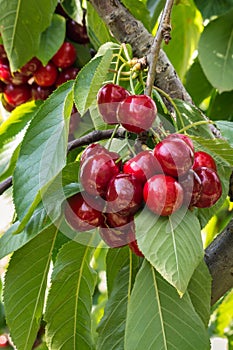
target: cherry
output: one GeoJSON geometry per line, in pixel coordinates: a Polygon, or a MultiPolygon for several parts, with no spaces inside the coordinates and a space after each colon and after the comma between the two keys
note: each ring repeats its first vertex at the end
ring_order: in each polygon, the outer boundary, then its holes
{"type": "Polygon", "coordinates": [[[196,168],[201,167],[205,167],[210,168],[216,171],[217,169],[215,161],[211,155],[203,151],[199,151],[194,153],[194,163],[192,168],[195,170],[196,168]]]}
{"type": "Polygon", "coordinates": [[[120,227],[126,229],[127,229],[129,223],[133,220],[133,216],[131,215],[125,216],[118,214],[120,213],[113,212],[115,213],[111,212],[105,214],[106,218],[106,222],[108,226],[113,228],[116,227],[120,227]]]}
{"type": "Polygon", "coordinates": [[[158,215],[165,216],[170,215],[176,211],[180,208],[183,202],[183,190],[180,184],[173,178],[162,174],[159,174],[152,177],[145,183],[143,191],[143,196],[146,204],[151,211],[158,215]]]}
{"type": "Polygon", "coordinates": [[[12,105],[14,107],[26,102],[31,98],[31,93],[30,86],[25,84],[23,85],[19,85],[19,86],[11,84],[8,84],[5,89],[4,92],[4,98],[8,104],[12,105]]]}
{"type": "Polygon", "coordinates": [[[144,255],[139,248],[137,242],[136,238],[135,240],[132,241],[128,243],[129,248],[130,248],[133,253],[140,257],[144,257],[144,255]]]}
{"type": "Polygon", "coordinates": [[[89,196],[87,193],[81,192],[69,198],[68,199],[65,205],[65,217],[67,221],[74,230],[81,231],[86,231],[104,224],[104,218],[101,211],[101,207],[99,205],[99,200],[94,197],[89,196]],[[98,206],[100,210],[97,210],[98,206]]]}
{"type": "Polygon", "coordinates": [[[7,54],[3,45],[4,44],[0,44],[0,61],[7,61],[8,60],[7,55],[7,54]]]}
{"type": "Polygon", "coordinates": [[[4,82],[0,80],[0,93],[4,92],[5,86],[6,86],[4,82]]]}
{"type": "Polygon", "coordinates": [[[130,95],[130,94],[127,90],[120,86],[115,84],[109,83],[100,88],[99,92],[98,90],[97,101],[99,111],[104,121],[108,124],[118,124],[117,115],[117,109],[119,105],[119,102],[123,101],[124,99],[130,95]]]}
{"type": "Polygon", "coordinates": [[[42,65],[41,61],[35,57],[32,58],[32,59],[28,61],[25,65],[20,68],[20,72],[25,75],[29,77],[33,75],[42,65]]]}
{"type": "Polygon", "coordinates": [[[77,43],[81,44],[85,44],[89,43],[89,38],[87,34],[87,30],[85,25],[82,25],[71,19],[67,19],[66,24],[66,34],[69,39],[77,43]]]}
{"type": "Polygon", "coordinates": [[[167,136],[167,139],[176,139],[178,138],[182,140],[190,147],[193,152],[194,152],[194,146],[192,140],[188,136],[184,134],[174,133],[175,134],[171,134],[167,136]]]}
{"type": "Polygon", "coordinates": [[[69,127],[69,135],[74,133],[77,129],[81,121],[81,119],[80,115],[75,106],[74,104],[71,112],[69,127]]]}
{"type": "Polygon", "coordinates": [[[187,207],[191,207],[195,205],[195,204],[199,199],[201,194],[202,188],[201,180],[200,179],[196,172],[191,169],[183,176],[183,177],[179,179],[179,184],[180,183],[183,189],[184,193],[184,203],[187,207]]]}
{"type": "Polygon", "coordinates": [[[86,159],[80,167],[80,181],[84,188],[89,194],[102,196],[104,198],[106,193],[109,182],[113,176],[119,173],[119,168],[115,163],[111,156],[105,153],[98,153],[91,156],[86,159]]]}
{"type": "Polygon", "coordinates": [[[124,128],[130,132],[139,133],[145,130],[148,130],[152,125],[155,119],[157,112],[157,108],[154,101],[148,96],[144,95],[132,95],[125,98],[119,105],[117,113],[117,118],[119,123],[121,123],[124,128]]]}
{"type": "Polygon", "coordinates": [[[53,63],[58,67],[63,69],[66,68],[67,68],[73,65],[76,59],[77,53],[76,55],[76,50],[73,44],[69,42],[64,42],[57,52],[56,53],[52,58],[53,63]]]}
{"type": "Polygon", "coordinates": [[[132,174],[128,174],[120,173],[111,179],[109,183],[106,196],[107,206],[106,212],[110,213],[117,213],[126,216],[135,214],[142,205],[143,197],[143,187],[141,182],[132,174]]]}
{"type": "Polygon", "coordinates": [[[25,84],[28,82],[29,78],[29,77],[25,75],[21,72],[19,71],[17,71],[13,73],[12,72],[11,81],[14,85],[18,85],[25,84]]]}
{"type": "Polygon", "coordinates": [[[190,147],[182,139],[166,138],[157,144],[154,149],[153,153],[156,158],[160,163],[163,170],[166,175],[174,176],[175,177],[184,175],[193,165],[193,153],[190,147]]]}
{"type": "Polygon", "coordinates": [[[35,100],[43,100],[47,99],[47,98],[54,90],[54,86],[43,87],[34,83],[31,85],[31,89],[32,99],[35,100]]]}
{"type": "Polygon", "coordinates": [[[12,79],[11,73],[10,66],[9,68],[9,63],[4,62],[0,62],[0,80],[4,82],[5,83],[11,83],[11,77],[12,79]]]}
{"type": "Polygon", "coordinates": [[[217,173],[215,170],[205,167],[200,167],[195,169],[195,171],[200,179],[201,180],[202,188],[201,194],[198,200],[195,204],[196,207],[201,208],[205,208],[210,207],[216,203],[221,196],[222,192],[222,189],[221,182],[217,173]]]}
{"type": "Polygon", "coordinates": [[[79,71],[79,69],[75,67],[69,67],[59,72],[58,76],[55,84],[56,86],[57,87],[62,84],[69,80],[71,80],[75,79],[79,71]]]}
{"type": "Polygon", "coordinates": [[[1,97],[1,102],[3,106],[6,111],[11,112],[13,110],[14,110],[15,107],[8,103],[5,99],[3,93],[1,97]]]}
{"type": "Polygon", "coordinates": [[[135,156],[127,161],[125,163],[123,167],[123,172],[132,174],[139,180],[144,184],[147,180],[148,179],[157,173],[161,173],[162,169],[160,165],[157,161],[152,152],[148,150],[146,150],[139,153],[135,156]]]}
{"type": "Polygon", "coordinates": [[[0,337],[0,348],[5,348],[9,346],[9,343],[7,334],[1,334],[0,337]]]}
{"type": "Polygon", "coordinates": [[[34,79],[37,85],[39,85],[43,87],[46,87],[54,85],[58,75],[58,71],[55,65],[50,61],[46,66],[42,66],[36,71],[34,75],[34,79]]]}

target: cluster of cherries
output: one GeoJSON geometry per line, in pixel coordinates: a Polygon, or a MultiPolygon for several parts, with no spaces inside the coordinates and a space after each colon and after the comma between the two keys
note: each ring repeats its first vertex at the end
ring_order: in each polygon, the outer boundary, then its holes
{"type": "Polygon", "coordinates": [[[143,256],[138,247],[135,237],[134,215],[145,206],[158,216],[169,216],[183,206],[190,209],[194,207],[203,208],[209,207],[216,203],[222,192],[221,182],[217,173],[216,164],[211,155],[202,151],[195,152],[192,141],[188,136],[181,134],[170,134],[156,145],[153,150],[144,150],[128,160],[123,165],[119,154],[108,150],[100,144],[96,143],[89,145],[83,152],[80,159],[80,182],[83,187],[83,191],[69,198],[66,203],[65,210],[65,216],[68,223],[77,231],[86,231],[98,226],[100,236],[109,247],[119,247],[128,245],[136,255],[143,256]]]}

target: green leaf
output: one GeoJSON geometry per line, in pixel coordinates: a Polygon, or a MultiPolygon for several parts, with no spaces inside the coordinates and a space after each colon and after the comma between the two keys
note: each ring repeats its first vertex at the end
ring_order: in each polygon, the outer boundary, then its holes
{"type": "Polygon", "coordinates": [[[210,95],[213,89],[212,85],[210,84],[205,75],[198,59],[196,59],[188,71],[185,77],[185,86],[188,92],[191,96],[195,104],[198,105],[206,98],[210,95]]]}
{"type": "Polygon", "coordinates": [[[163,45],[164,50],[173,64],[180,78],[183,79],[188,68],[192,54],[196,50],[202,27],[202,20],[200,15],[192,1],[188,1],[188,5],[182,3],[177,5],[173,7],[171,19],[172,30],[171,35],[172,39],[169,43],[169,45],[163,45]],[[179,54],[177,54],[177,48],[179,48],[179,54]]]}
{"type": "Polygon", "coordinates": [[[203,259],[194,272],[191,279],[187,289],[191,299],[193,305],[197,313],[202,320],[207,329],[209,321],[210,315],[210,311],[211,289],[211,285],[212,279],[206,264],[203,259]]]}
{"type": "Polygon", "coordinates": [[[38,204],[41,199],[41,193],[61,170],[64,166],[66,162],[66,153],[68,132],[67,121],[71,111],[73,100],[72,90],[73,82],[69,81],[58,88],[43,104],[28,128],[21,146],[19,157],[13,177],[13,192],[15,208],[18,216],[22,222],[22,226],[27,222],[32,212],[38,204]]]}
{"type": "Polygon", "coordinates": [[[131,280],[130,267],[126,266],[120,270],[117,275],[114,282],[114,287],[105,307],[104,315],[99,324],[97,330],[99,334],[97,344],[97,350],[104,350],[106,349],[111,350],[116,349],[120,350],[120,349],[124,350],[124,342],[125,326],[128,300],[130,296],[129,293],[129,289],[132,282],[131,280]]]}
{"type": "Polygon", "coordinates": [[[123,4],[131,13],[136,19],[140,20],[148,31],[151,31],[152,27],[151,28],[150,14],[147,8],[146,3],[142,3],[144,2],[140,0],[123,0],[122,2],[123,4]]]}
{"type": "Polygon", "coordinates": [[[9,327],[12,339],[18,350],[31,350],[39,328],[44,305],[45,290],[47,283],[47,277],[51,259],[54,244],[57,233],[56,227],[50,227],[41,234],[36,237],[26,245],[14,253],[10,261],[5,278],[4,291],[4,301],[7,323],[9,327]]]}
{"type": "Polygon", "coordinates": [[[233,291],[230,291],[225,297],[215,312],[216,314],[216,329],[218,333],[218,335],[223,336],[227,333],[227,330],[231,327],[232,323],[233,315],[233,291]]]}
{"type": "Polygon", "coordinates": [[[222,135],[228,142],[231,146],[232,148],[233,146],[233,122],[227,121],[223,121],[219,120],[215,122],[215,123],[219,130],[220,129],[222,135]]]}
{"type": "Polygon", "coordinates": [[[158,19],[160,14],[163,9],[165,4],[165,0],[148,0],[147,3],[147,7],[150,13],[151,19],[151,27],[153,28],[155,25],[158,19]]]}
{"type": "Polygon", "coordinates": [[[111,43],[107,43],[102,46],[95,57],[85,66],[81,70],[77,76],[74,87],[74,97],[76,106],[81,115],[83,115],[91,105],[95,102],[98,91],[106,77],[112,60],[114,47],[116,47],[116,44],[111,43]]]}
{"type": "Polygon", "coordinates": [[[1,13],[0,21],[1,33],[4,45],[10,62],[11,70],[15,71],[20,68],[34,56],[35,56],[38,51],[41,33],[49,26],[53,13],[57,4],[57,0],[50,0],[52,1],[43,0],[39,1],[35,0],[20,0],[22,1],[14,0],[9,1],[7,0],[0,0],[0,15],[1,13]]]}
{"type": "Polygon", "coordinates": [[[4,181],[7,177],[11,176],[13,172],[18,158],[20,146],[21,140],[22,142],[23,135],[18,136],[20,137],[15,137],[15,139],[10,142],[9,142],[3,146],[1,150],[0,167],[0,181],[4,181]]]}
{"type": "Polygon", "coordinates": [[[224,92],[220,94],[216,92],[216,93],[210,103],[207,113],[211,120],[217,120],[221,119],[222,120],[226,119],[231,120],[233,121],[233,91],[227,91],[229,92],[224,92]]]}
{"type": "Polygon", "coordinates": [[[95,275],[90,266],[90,260],[94,249],[89,246],[80,245],[72,240],[63,246],[57,256],[51,280],[51,287],[49,292],[45,314],[45,319],[47,323],[46,330],[46,337],[49,349],[59,350],[60,349],[92,349],[91,324],[90,316],[92,303],[92,293],[93,295],[96,280],[95,275]]]}
{"type": "Polygon", "coordinates": [[[201,230],[199,222],[195,215],[190,211],[186,209],[177,211],[169,217],[160,217],[145,208],[136,218],[135,222],[136,226],[136,235],[139,247],[147,259],[165,279],[177,289],[180,295],[184,295],[191,277],[194,271],[203,257],[203,248],[201,236],[201,230]]]}
{"type": "Polygon", "coordinates": [[[43,65],[45,66],[58,50],[63,43],[65,39],[66,29],[66,21],[64,17],[56,14],[54,14],[52,18],[52,21],[49,27],[42,33],[38,51],[37,55],[36,55],[38,59],[40,59],[43,65]]]}
{"type": "Polygon", "coordinates": [[[175,289],[164,280],[153,268],[149,263],[145,260],[136,278],[129,303],[126,323],[125,346],[125,350],[157,349],[164,350],[180,349],[195,350],[206,350],[210,348],[208,335],[203,323],[195,311],[192,304],[189,296],[187,293],[180,299],[175,289]]]}
{"type": "Polygon", "coordinates": [[[213,17],[221,15],[227,12],[233,8],[233,0],[220,0],[222,1],[216,0],[212,0],[211,2],[207,1],[199,0],[194,0],[196,5],[201,12],[204,19],[213,17]]]}
{"type": "Polygon", "coordinates": [[[224,15],[210,22],[205,28],[201,36],[199,43],[199,57],[200,63],[207,78],[214,87],[219,90],[220,93],[224,91],[228,91],[233,89],[233,62],[232,58],[233,52],[233,23],[232,18],[233,14],[233,10],[232,10],[224,15]]]}
{"type": "Polygon", "coordinates": [[[80,0],[63,0],[62,2],[62,6],[66,13],[73,19],[80,24],[83,24],[83,14],[82,1],[80,0]]]}

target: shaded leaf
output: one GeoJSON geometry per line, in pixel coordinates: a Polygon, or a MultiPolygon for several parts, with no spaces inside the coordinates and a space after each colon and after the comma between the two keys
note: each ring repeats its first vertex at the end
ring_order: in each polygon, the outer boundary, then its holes
{"type": "Polygon", "coordinates": [[[90,266],[90,260],[94,249],[89,246],[81,245],[73,241],[64,245],[59,252],[53,270],[51,281],[51,287],[49,292],[45,314],[45,319],[47,323],[46,330],[46,338],[50,349],[58,350],[61,349],[92,349],[91,324],[90,316],[92,303],[92,293],[93,295],[96,280],[94,272],[90,266]]]}
{"type": "Polygon", "coordinates": [[[180,299],[175,289],[164,280],[153,268],[149,263],[145,260],[136,278],[130,299],[126,323],[125,346],[125,350],[157,349],[164,350],[178,349],[187,350],[205,350],[210,349],[208,335],[203,323],[195,311],[189,296],[187,293],[180,299]]]}
{"type": "Polygon", "coordinates": [[[146,3],[140,0],[123,0],[122,2],[125,7],[127,8],[136,19],[140,20],[148,31],[151,31],[152,27],[151,28],[151,23],[150,14],[147,8],[146,3]]]}
{"type": "Polygon", "coordinates": [[[232,19],[233,13],[233,9],[224,15],[210,22],[205,28],[201,36],[198,49],[199,51],[199,57],[200,63],[207,78],[214,87],[219,90],[220,93],[224,91],[228,91],[233,89],[233,62],[232,58],[233,52],[233,23],[232,19]]]}
{"type": "Polygon", "coordinates": [[[3,41],[10,63],[12,72],[20,68],[34,56],[38,50],[41,33],[49,26],[53,13],[57,4],[57,0],[50,0],[52,1],[43,0],[39,1],[35,0],[20,0],[22,1],[14,0],[9,1],[7,0],[0,0],[0,11],[1,15],[0,19],[1,33],[3,41]]]}
{"type": "Polygon", "coordinates": [[[26,245],[14,253],[10,261],[5,278],[4,289],[4,304],[7,322],[9,327],[12,339],[18,350],[31,350],[39,328],[44,305],[45,290],[47,283],[47,276],[50,264],[53,248],[57,233],[56,227],[50,227],[31,241],[26,245]]]}
{"type": "Polygon", "coordinates": [[[187,286],[194,271],[203,257],[203,248],[201,236],[201,230],[199,222],[195,215],[190,211],[184,208],[184,210],[179,210],[169,217],[159,217],[147,209],[144,209],[136,218],[136,235],[139,247],[145,256],[145,257],[167,281],[175,287],[182,296],[185,293],[187,286]]]}
{"type": "Polygon", "coordinates": [[[233,291],[231,291],[225,296],[223,300],[215,311],[217,317],[216,318],[216,327],[217,331],[220,336],[224,336],[232,325],[233,313],[233,291]]]}
{"type": "Polygon", "coordinates": [[[224,92],[220,94],[217,91],[210,103],[210,105],[207,112],[211,120],[222,120],[226,119],[231,120],[233,121],[233,91],[227,91],[229,92],[224,92]]]}
{"type": "Polygon", "coordinates": [[[210,18],[212,17],[221,15],[227,12],[233,8],[233,0],[220,0],[222,1],[216,0],[212,0],[211,2],[199,0],[194,0],[199,10],[201,11],[203,18],[210,18]]]}
{"type": "Polygon", "coordinates": [[[157,21],[161,12],[163,9],[165,4],[165,0],[148,0],[147,3],[147,7],[150,13],[151,19],[151,27],[153,28],[157,21]]]}
{"type": "Polygon", "coordinates": [[[222,135],[228,142],[231,146],[232,148],[233,146],[233,122],[227,121],[226,121],[219,120],[215,122],[216,126],[220,129],[222,135]]]}

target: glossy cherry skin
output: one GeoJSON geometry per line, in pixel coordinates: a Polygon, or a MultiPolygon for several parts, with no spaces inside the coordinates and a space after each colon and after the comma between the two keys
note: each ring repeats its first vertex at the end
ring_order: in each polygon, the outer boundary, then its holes
{"type": "Polygon", "coordinates": [[[46,66],[42,66],[36,71],[34,75],[34,79],[37,85],[39,85],[43,87],[46,87],[54,85],[56,81],[58,75],[58,71],[55,65],[51,62],[49,62],[46,66]]]}
{"type": "Polygon", "coordinates": [[[4,92],[6,86],[5,83],[0,80],[0,93],[4,92]]]}
{"type": "Polygon", "coordinates": [[[120,103],[117,112],[117,118],[119,123],[121,123],[124,128],[130,132],[137,133],[137,134],[141,132],[149,129],[152,125],[156,117],[157,112],[157,108],[154,101],[148,96],[144,95],[130,95],[120,103]]]}
{"type": "Polygon", "coordinates": [[[178,138],[182,140],[190,147],[193,152],[194,152],[194,146],[192,141],[191,138],[184,134],[174,133],[175,134],[171,134],[167,136],[167,139],[176,139],[178,138]]]}
{"type": "Polygon", "coordinates": [[[20,68],[20,72],[25,75],[29,77],[33,75],[42,65],[41,61],[35,57],[34,57],[29,61],[26,64],[20,68]]]}
{"type": "Polygon", "coordinates": [[[56,81],[55,85],[58,86],[66,82],[66,81],[75,79],[79,71],[79,69],[75,67],[69,67],[59,72],[59,73],[58,77],[56,81]]]}
{"type": "Polygon", "coordinates": [[[5,89],[4,92],[4,99],[11,105],[15,107],[22,104],[23,103],[27,102],[31,97],[31,93],[30,86],[25,84],[23,85],[18,85],[8,84],[5,89]]]}
{"type": "Polygon", "coordinates": [[[194,156],[192,150],[187,144],[187,143],[180,139],[172,139],[166,138],[157,144],[154,149],[153,153],[156,158],[160,164],[166,176],[167,175],[178,177],[184,175],[188,170],[192,168],[194,156]]]}
{"type": "Polygon", "coordinates": [[[117,115],[117,109],[119,105],[120,102],[130,95],[130,94],[127,90],[120,86],[115,84],[109,83],[100,88],[97,95],[97,103],[99,111],[105,123],[110,124],[118,124],[117,115]]]}
{"type": "Polygon", "coordinates": [[[124,163],[123,168],[123,172],[132,174],[139,180],[144,184],[148,179],[157,173],[161,173],[162,169],[160,165],[157,161],[152,152],[148,150],[146,150],[139,153],[135,156],[124,163]]]}
{"type": "Polygon", "coordinates": [[[184,193],[184,198],[183,202],[186,206],[191,208],[192,207],[196,204],[199,199],[201,195],[202,187],[201,181],[200,179],[194,170],[190,169],[183,177],[179,179],[179,182],[183,189],[184,193]]]}
{"type": "Polygon", "coordinates": [[[105,198],[106,192],[110,181],[115,175],[119,173],[119,169],[110,155],[104,153],[100,153],[92,156],[88,157],[85,161],[80,167],[80,181],[84,188],[89,194],[97,196],[98,195],[105,198]]]}
{"type": "Polygon", "coordinates": [[[0,80],[7,84],[7,83],[11,83],[12,79],[11,71],[8,63],[1,63],[0,61],[0,80]]]}
{"type": "Polygon", "coordinates": [[[104,221],[103,215],[101,211],[97,210],[99,204],[98,199],[94,198],[83,192],[81,192],[73,196],[68,199],[65,205],[65,216],[66,220],[74,230],[81,231],[86,231],[92,229],[101,225],[103,225],[104,221]]]}
{"type": "Polygon", "coordinates": [[[195,169],[195,171],[201,180],[202,188],[202,189],[200,197],[196,203],[195,204],[196,207],[201,208],[205,208],[213,206],[218,200],[221,196],[222,192],[222,187],[220,179],[216,171],[212,169],[204,167],[202,167],[195,169]]]}
{"type": "Polygon", "coordinates": [[[128,174],[120,173],[111,179],[109,183],[106,196],[107,206],[106,213],[117,213],[121,215],[126,216],[132,215],[136,213],[142,205],[143,199],[143,187],[141,182],[135,178],[132,174],[128,174]]]}
{"type": "Polygon", "coordinates": [[[136,255],[140,257],[144,257],[144,255],[139,248],[137,242],[136,238],[135,240],[134,240],[130,242],[129,243],[128,245],[132,252],[136,255]]]}
{"type": "Polygon", "coordinates": [[[148,208],[154,213],[158,215],[164,216],[168,216],[175,212],[182,206],[184,197],[183,190],[182,186],[173,178],[169,176],[166,176],[162,174],[158,174],[149,179],[144,186],[143,193],[144,200],[148,208]]]}
{"type": "Polygon", "coordinates": [[[194,153],[194,163],[192,168],[195,170],[196,168],[201,167],[205,167],[210,168],[216,171],[217,169],[215,161],[211,155],[203,151],[198,151],[194,153]]]}
{"type": "Polygon", "coordinates": [[[55,88],[54,86],[44,87],[40,86],[35,83],[34,82],[31,86],[31,92],[33,101],[34,100],[43,100],[47,99],[48,96],[53,92],[55,88]]]}
{"type": "Polygon", "coordinates": [[[86,44],[90,42],[89,38],[87,34],[87,30],[85,25],[82,25],[71,19],[68,19],[66,22],[66,34],[69,39],[77,43],[82,44],[86,44]]]}
{"type": "Polygon", "coordinates": [[[0,44],[0,61],[4,61],[8,59],[7,56],[7,54],[3,45],[4,44],[0,44]]]}
{"type": "Polygon", "coordinates": [[[63,69],[66,68],[67,68],[73,65],[76,59],[77,55],[76,50],[73,44],[69,42],[64,42],[57,52],[56,53],[52,58],[53,63],[58,67],[63,69]]]}
{"type": "Polygon", "coordinates": [[[1,97],[1,102],[5,110],[9,112],[13,111],[15,108],[15,107],[8,103],[5,99],[3,93],[1,97]]]}

